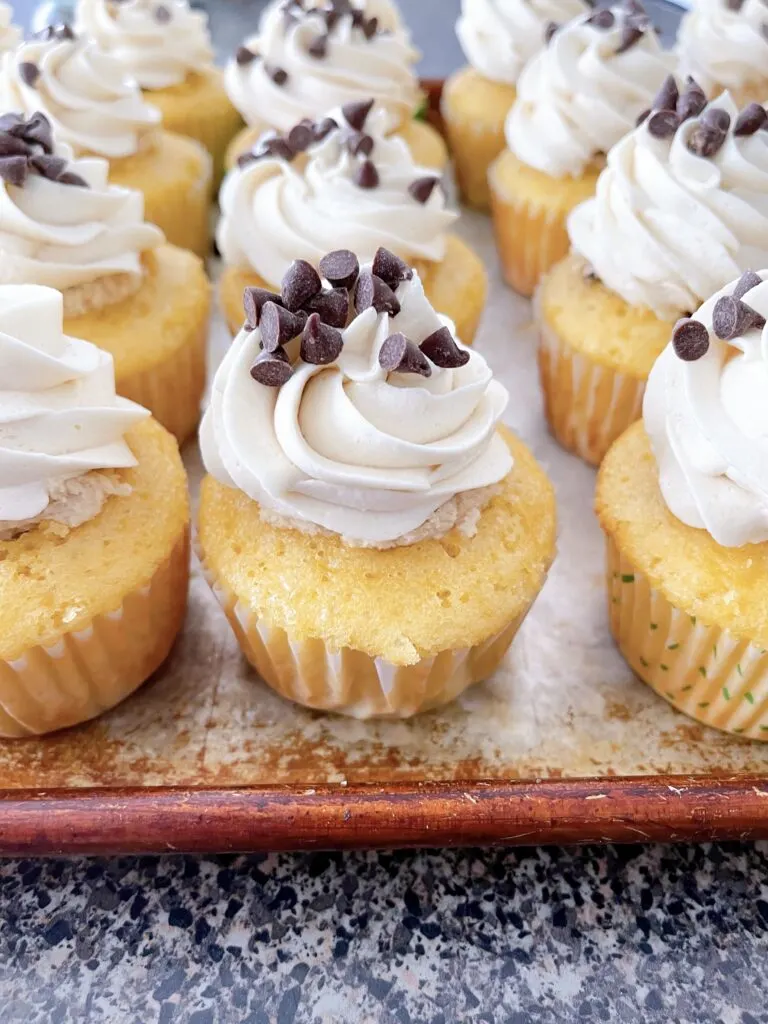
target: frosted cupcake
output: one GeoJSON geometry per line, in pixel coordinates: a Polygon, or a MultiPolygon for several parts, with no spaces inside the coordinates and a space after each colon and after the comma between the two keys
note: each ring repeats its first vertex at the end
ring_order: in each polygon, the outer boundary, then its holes
{"type": "Polygon", "coordinates": [[[456,25],[456,33],[469,64],[447,79],[442,98],[442,115],[463,200],[474,207],[487,211],[490,205],[487,177],[489,167],[505,147],[504,124],[516,96],[516,84],[524,66],[544,47],[547,25],[563,20],[568,20],[588,11],[590,4],[583,0],[462,0],[461,15],[456,25]]]}
{"type": "Polygon", "coordinates": [[[385,250],[361,270],[355,254],[343,249],[325,255],[317,268],[300,260],[289,270],[284,297],[268,300],[257,290],[245,292],[246,321],[215,377],[211,404],[201,427],[201,444],[208,475],[202,486],[198,534],[205,571],[246,655],[265,681],[285,697],[310,707],[353,715],[405,717],[446,703],[496,669],[540,589],[554,555],[555,513],[552,486],[525,447],[499,424],[509,398],[479,353],[464,348],[427,300],[417,272],[385,250]],[[352,299],[346,319],[337,318],[330,299],[343,283],[352,299]]]}
{"type": "Polygon", "coordinates": [[[146,102],[136,82],[127,76],[122,64],[112,55],[101,50],[95,40],[75,37],[71,29],[65,26],[50,29],[3,57],[0,73],[0,109],[21,111],[27,118],[40,109],[50,121],[57,139],[69,146],[76,155],[105,157],[109,162],[111,183],[143,192],[147,219],[161,228],[170,242],[205,256],[210,248],[209,211],[212,196],[211,159],[195,141],[160,129],[161,111],[146,102]]]}
{"type": "Polygon", "coordinates": [[[11,6],[5,3],[0,3],[0,54],[10,51],[16,48],[20,42],[22,37],[22,32],[20,28],[13,23],[13,11],[11,6]]]}
{"type": "Polygon", "coordinates": [[[74,158],[68,146],[54,141],[48,119],[39,112],[25,121],[19,114],[4,114],[0,123],[0,221],[0,284],[37,284],[58,289],[63,295],[66,332],[94,343],[114,356],[118,393],[149,408],[158,420],[182,441],[196,428],[205,376],[205,345],[210,292],[201,261],[190,252],[165,244],[161,231],[143,220],[143,199],[141,193],[108,184],[108,162],[96,157],[74,158]]]}
{"type": "Polygon", "coordinates": [[[160,109],[166,130],[197,140],[213,158],[215,184],[222,175],[226,148],[242,124],[224,89],[222,72],[214,66],[206,14],[192,9],[186,0],[77,0],[76,25],[79,32],[95,40],[101,50],[111,54],[121,63],[125,72],[137,82],[149,102],[160,109]]]}
{"type": "Polygon", "coordinates": [[[404,260],[417,262],[426,291],[434,306],[454,320],[459,337],[467,344],[473,340],[487,292],[486,272],[478,256],[449,230],[458,215],[446,208],[445,197],[434,170],[416,165],[403,138],[386,135],[387,110],[369,102],[350,104],[315,123],[302,121],[283,136],[265,135],[252,152],[240,156],[239,166],[226,177],[220,196],[222,215],[216,238],[226,266],[220,285],[221,304],[234,334],[242,322],[242,293],[247,285],[278,292],[284,275],[296,257],[315,263],[341,239],[364,260],[371,260],[380,246],[388,247],[404,260]]]}
{"type": "MultiPolygon", "coordinates": [[[[402,15],[398,5],[389,0],[349,0],[344,4],[336,4],[337,9],[343,8],[359,12],[367,18],[376,18],[378,27],[382,30],[387,31],[407,33],[407,28],[403,22],[402,15]]],[[[269,18],[273,17],[274,11],[285,7],[285,0],[271,0],[264,10],[261,19],[262,24],[269,18]]],[[[302,6],[306,9],[318,9],[323,10],[329,6],[326,0],[303,0],[302,6]]]]}
{"type": "Polygon", "coordinates": [[[584,15],[553,31],[547,47],[526,67],[518,83],[518,95],[506,121],[507,148],[490,168],[489,179],[494,225],[503,272],[508,283],[522,295],[531,296],[542,275],[569,251],[566,217],[577,204],[593,194],[607,151],[634,127],[638,116],[652,104],[652,99],[672,67],[673,58],[662,50],[654,30],[641,5],[633,2],[584,15]]]}
{"type": "Polygon", "coordinates": [[[419,56],[404,30],[385,29],[376,17],[343,0],[325,0],[308,9],[295,0],[287,0],[267,11],[257,34],[245,40],[226,68],[225,79],[228,95],[249,126],[230,147],[229,166],[240,153],[247,151],[266,130],[286,133],[303,118],[318,120],[332,108],[373,98],[386,113],[386,131],[399,133],[407,142],[417,163],[441,169],[447,160],[446,147],[436,130],[415,116],[425,105],[413,67],[419,56]]]}
{"type": "Polygon", "coordinates": [[[710,298],[695,315],[676,324],[670,344],[652,370],[645,399],[643,418],[618,440],[607,455],[598,479],[597,510],[608,541],[610,612],[612,631],[625,657],[640,677],[675,707],[707,725],[755,739],[768,740],[768,616],[765,609],[768,568],[768,419],[765,408],[768,391],[768,272],[749,272],[710,298]]]}
{"type": "Polygon", "coordinates": [[[680,95],[671,77],[657,98],[650,116],[611,151],[594,198],[575,209],[568,223],[573,252],[544,279],[536,303],[541,332],[540,363],[548,420],[555,436],[563,446],[597,465],[613,441],[640,415],[644,387],[652,365],[665,346],[677,319],[697,308],[701,302],[748,266],[768,265],[768,132],[762,130],[768,119],[764,108],[752,104],[739,113],[727,94],[708,106],[697,84],[690,82],[680,95]]]}
{"type": "Polygon", "coordinates": [[[63,333],[63,301],[59,291],[32,285],[0,285],[0,501],[0,735],[7,737],[38,735],[88,720],[123,700],[147,679],[166,658],[183,620],[187,592],[189,515],[186,479],[175,440],[141,408],[116,396],[111,356],[89,344],[63,333]]]}
{"type": "Polygon", "coordinates": [[[684,17],[679,31],[678,46],[681,73],[695,77],[709,97],[714,97],[726,88],[737,104],[741,106],[753,101],[765,104],[768,100],[768,9],[762,0],[694,0],[691,10],[684,17]]]}

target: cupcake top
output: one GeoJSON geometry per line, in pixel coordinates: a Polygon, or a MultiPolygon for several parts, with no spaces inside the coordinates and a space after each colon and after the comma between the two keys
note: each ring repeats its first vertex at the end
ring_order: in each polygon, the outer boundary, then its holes
{"type": "Polygon", "coordinates": [[[126,157],[138,151],[142,137],[161,123],[161,112],[145,102],[137,83],[127,75],[122,64],[111,55],[101,50],[95,40],[76,37],[68,25],[50,29],[4,56],[0,68],[0,107],[5,110],[19,110],[27,116],[39,110],[46,115],[58,140],[70,146],[75,153],[95,154],[109,158],[126,157]]]}
{"type": "Polygon", "coordinates": [[[22,30],[12,22],[13,14],[12,7],[8,4],[4,3],[0,3],[0,53],[14,49],[20,43],[22,36],[22,30]]]}
{"type": "Polygon", "coordinates": [[[59,291],[34,285],[1,285],[0,290],[0,359],[3,369],[0,385],[0,539],[8,539],[48,519],[72,528],[96,515],[109,495],[131,490],[115,477],[98,471],[131,467],[137,463],[124,438],[126,430],[150,414],[132,402],[116,396],[112,356],[87,342],[63,335],[63,300],[59,291]]]}
{"type": "Polygon", "coordinates": [[[486,78],[505,84],[515,85],[523,68],[545,45],[545,30],[548,24],[573,18],[589,10],[591,5],[585,0],[462,0],[461,14],[456,26],[457,36],[467,59],[472,67],[486,78]]]}
{"type": "Polygon", "coordinates": [[[727,93],[707,106],[703,91],[691,80],[680,94],[675,80],[670,76],[640,126],[614,146],[598,182],[596,196],[577,207],[569,218],[568,230],[574,250],[586,259],[598,278],[631,305],[650,308],[659,318],[672,321],[690,311],[748,266],[768,265],[768,116],[761,106],[752,104],[739,113],[727,93]]]}
{"type": "Polygon", "coordinates": [[[446,232],[458,216],[446,208],[445,196],[434,171],[415,165],[407,144],[397,136],[386,137],[386,110],[370,101],[346,105],[317,122],[302,121],[283,136],[267,134],[225,179],[220,198],[222,214],[216,235],[220,251],[227,264],[252,267],[267,282],[278,282],[296,257],[317,263],[342,235],[363,261],[370,260],[382,244],[405,259],[441,260],[445,254],[446,232]]]}
{"type": "Polygon", "coordinates": [[[709,95],[718,88],[739,89],[752,83],[765,84],[768,79],[768,8],[762,0],[695,0],[692,9],[684,17],[679,31],[678,44],[681,73],[693,76],[709,95]]]}
{"type": "Polygon", "coordinates": [[[601,157],[633,127],[639,114],[651,104],[653,97],[673,65],[674,58],[662,49],[654,29],[638,0],[626,0],[623,4],[578,17],[560,28],[551,23],[547,31],[548,45],[525,67],[517,85],[517,98],[507,118],[506,135],[509,148],[522,162],[553,177],[580,176],[596,158],[601,157]]]}
{"type": "Polygon", "coordinates": [[[670,511],[688,526],[707,530],[717,543],[728,548],[768,541],[768,327],[768,271],[748,272],[710,298],[692,318],[681,320],[675,328],[672,341],[652,369],[644,403],[644,421],[658,464],[661,492],[670,511]]]}
{"type": "Polygon", "coordinates": [[[40,284],[64,291],[114,274],[142,276],[141,253],[163,242],[162,232],[143,221],[143,196],[139,192],[108,185],[108,163],[99,157],[74,159],[68,146],[54,142],[50,121],[38,111],[27,119],[16,113],[1,115],[0,121],[0,205],[0,284],[40,284]]]}
{"type": "Polygon", "coordinates": [[[412,47],[404,31],[384,29],[375,15],[369,16],[347,0],[325,0],[307,11],[299,0],[286,0],[264,17],[258,34],[248,39],[227,66],[224,80],[230,99],[248,124],[265,124],[285,133],[303,117],[319,118],[328,110],[341,105],[374,97],[387,113],[387,131],[394,130],[413,115],[422,99],[413,66],[420,55],[412,47]]]}
{"type": "Polygon", "coordinates": [[[126,73],[135,79],[141,88],[149,90],[162,89],[181,84],[189,75],[206,70],[212,65],[213,55],[205,13],[191,10],[187,0],[78,0],[76,12],[76,27],[83,35],[93,38],[102,50],[109,53],[121,63],[126,73]]]}
{"type": "MultiPolygon", "coordinates": [[[[348,9],[361,12],[366,18],[376,18],[380,29],[387,31],[406,31],[399,8],[392,0],[349,0],[348,4],[344,6],[348,9]]],[[[261,23],[272,17],[275,10],[284,7],[286,0],[273,0],[266,7],[262,15],[261,23]]],[[[328,7],[327,0],[303,0],[302,6],[306,9],[321,9],[328,7]]],[[[337,7],[341,6],[337,2],[337,7]]]]}
{"type": "Polygon", "coordinates": [[[435,312],[425,296],[418,274],[391,252],[383,249],[361,270],[356,255],[345,249],[326,254],[317,268],[301,260],[293,264],[283,280],[280,295],[247,288],[244,300],[247,320],[216,374],[211,403],[200,430],[203,458],[208,471],[225,485],[235,487],[260,504],[262,517],[283,526],[339,534],[348,544],[386,548],[442,536],[455,527],[473,534],[480,513],[496,485],[509,473],[513,459],[496,430],[508,402],[507,391],[494,378],[482,355],[456,342],[450,321],[435,312]]]}

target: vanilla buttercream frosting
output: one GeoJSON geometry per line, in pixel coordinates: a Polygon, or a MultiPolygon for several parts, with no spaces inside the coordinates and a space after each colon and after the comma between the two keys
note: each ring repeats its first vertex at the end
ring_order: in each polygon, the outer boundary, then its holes
{"type": "Polygon", "coordinates": [[[21,40],[22,36],[21,28],[13,23],[13,11],[11,5],[4,3],[0,3],[0,54],[15,49],[21,40]]]}
{"type": "MultiPolygon", "coordinates": [[[[389,31],[406,31],[398,5],[390,0],[349,0],[348,6],[370,18],[375,17],[382,30],[389,31]]],[[[271,0],[262,13],[261,23],[274,16],[273,12],[277,9],[285,7],[286,0],[271,0]]],[[[328,0],[303,0],[303,8],[308,9],[323,9],[329,7],[328,0]]]]}
{"type": "Polygon", "coordinates": [[[756,98],[768,101],[768,8],[762,0],[694,0],[691,9],[683,18],[678,35],[678,46],[681,74],[693,76],[710,95],[722,89],[739,90],[751,84],[766,86],[764,96],[756,98]]]}

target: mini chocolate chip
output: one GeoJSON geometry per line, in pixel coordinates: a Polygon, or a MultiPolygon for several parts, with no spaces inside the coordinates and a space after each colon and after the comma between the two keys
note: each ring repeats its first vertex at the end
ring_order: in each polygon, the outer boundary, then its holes
{"type": "Polygon", "coordinates": [[[6,132],[0,132],[0,157],[15,155],[27,157],[30,151],[29,145],[21,138],[12,135],[6,132]]]}
{"type": "Polygon", "coordinates": [[[43,154],[37,154],[29,159],[30,166],[40,173],[44,177],[50,180],[60,180],[61,176],[66,170],[67,164],[66,160],[53,155],[43,154]]]}
{"type": "Polygon", "coordinates": [[[327,31],[330,34],[339,22],[340,18],[340,14],[335,10],[324,10],[322,13],[325,20],[327,31]]]}
{"type": "Polygon", "coordinates": [[[355,292],[355,309],[360,314],[370,307],[374,308],[378,314],[385,313],[393,317],[400,313],[400,303],[394,292],[386,282],[366,269],[360,273],[355,292]]]}
{"type": "Polygon", "coordinates": [[[653,101],[652,106],[652,110],[661,110],[676,111],[679,98],[679,90],[674,76],[670,74],[667,76],[653,101]]]}
{"type": "Polygon", "coordinates": [[[307,313],[319,315],[323,323],[335,328],[343,329],[347,325],[350,303],[348,290],[342,287],[321,292],[314,296],[306,303],[305,308],[307,313]]]}
{"type": "Polygon", "coordinates": [[[27,61],[19,62],[18,69],[19,75],[24,83],[31,88],[35,87],[40,75],[40,71],[38,67],[35,63],[27,61]]]}
{"type": "Polygon", "coordinates": [[[713,329],[716,336],[722,340],[730,340],[742,336],[752,328],[762,329],[765,325],[765,318],[739,299],[729,296],[722,296],[715,305],[713,312],[713,329]]]}
{"type": "Polygon", "coordinates": [[[693,79],[688,77],[685,87],[679,98],[677,106],[677,112],[681,122],[697,116],[705,109],[707,102],[706,95],[699,85],[693,79]]]}
{"type": "Polygon", "coordinates": [[[633,24],[626,23],[622,29],[618,45],[615,51],[617,56],[628,51],[642,39],[645,33],[643,28],[633,24]]]}
{"type": "Polygon", "coordinates": [[[379,26],[378,18],[372,17],[362,22],[362,29],[364,36],[367,40],[371,40],[377,35],[379,26]]]}
{"type": "Polygon", "coordinates": [[[647,129],[652,136],[659,139],[665,139],[672,138],[675,134],[679,125],[679,120],[677,115],[673,110],[664,109],[653,111],[647,121],[647,129]]]}
{"type": "Polygon", "coordinates": [[[594,267],[589,263],[585,263],[582,269],[582,276],[585,281],[592,283],[599,281],[599,277],[594,267]]]}
{"type": "Polygon", "coordinates": [[[76,173],[69,171],[65,171],[58,176],[57,181],[58,183],[77,187],[88,188],[90,187],[87,181],[81,176],[76,173]]]}
{"type": "Polygon", "coordinates": [[[672,340],[675,353],[682,361],[696,361],[705,355],[709,347],[709,335],[707,329],[701,322],[691,319],[685,319],[678,321],[673,331],[672,340]]]}
{"type": "Polygon", "coordinates": [[[53,150],[53,135],[50,122],[46,116],[38,111],[33,114],[26,123],[19,125],[14,132],[19,134],[28,143],[38,144],[46,154],[51,154],[53,150]]]}
{"type": "Polygon", "coordinates": [[[238,168],[243,169],[253,163],[257,162],[264,154],[259,156],[252,151],[248,151],[239,155],[236,160],[236,164],[238,168]]]}
{"type": "Polygon", "coordinates": [[[409,340],[401,333],[395,333],[387,338],[382,345],[379,354],[379,363],[382,368],[389,372],[411,373],[418,374],[424,377],[430,377],[432,372],[429,362],[420,349],[409,340]]]}
{"type": "Polygon", "coordinates": [[[378,172],[374,164],[371,160],[367,159],[357,168],[354,178],[354,182],[360,189],[370,190],[378,187],[380,180],[378,172]]]}
{"type": "Polygon", "coordinates": [[[728,9],[736,12],[740,11],[744,4],[745,0],[725,0],[725,4],[728,9]]]}
{"type": "Polygon", "coordinates": [[[281,67],[265,66],[265,70],[268,76],[276,86],[282,87],[287,83],[289,76],[287,71],[281,67]]]}
{"type": "Polygon", "coordinates": [[[249,371],[253,379],[264,386],[278,388],[283,386],[294,374],[286,353],[279,349],[274,352],[261,351],[249,371]]]}
{"type": "Polygon", "coordinates": [[[313,129],[305,123],[301,123],[294,126],[287,135],[287,144],[294,153],[298,153],[303,152],[309,148],[314,140],[313,129]]]}
{"type": "Polygon", "coordinates": [[[324,323],[318,313],[312,313],[308,319],[302,333],[300,353],[304,362],[314,365],[327,365],[333,363],[341,353],[343,346],[343,340],[341,332],[334,327],[324,323]]]}
{"type": "Polygon", "coordinates": [[[435,188],[440,182],[439,177],[433,176],[427,176],[414,180],[408,187],[408,192],[416,201],[423,205],[429,200],[435,188]]]}
{"type": "Polygon", "coordinates": [[[761,33],[764,39],[768,40],[768,22],[763,22],[761,25],[761,33]]]}
{"type": "Polygon", "coordinates": [[[18,134],[18,129],[24,125],[23,117],[16,113],[7,113],[0,116],[0,132],[10,132],[13,134],[18,134]]]}
{"type": "Polygon", "coordinates": [[[763,106],[756,102],[752,102],[743,109],[739,114],[735,123],[734,130],[734,135],[740,137],[753,135],[759,130],[764,127],[768,119],[768,114],[763,106]]]}
{"type": "Polygon", "coordinates": [[[356,255],[348,249],[341,249],[330,252],[322,258],[319,264],[319,273],[335,287],[350,288],[356,283],[359,272],[359,264],[356,255]]]}
{"type": "Polygon", "coordinates": [[[70,24],[63,23],[52,27],[52,36],[59,41],[73,41],[76,39],[76,35],[70,24]]]}
{"type": "Polygon", "coordinates": [[[610,9],[600,9],[588,17],[585,23],[601,30],[610,30],[615,25],[615,15],[610,9]]]}
{"type": "Polygon", "coordinates": [[[749,269],[744,272],[734,288],[733,297],[737,299],[741,299],[750,291],[762,283],[762,279],[758,274],[749,269]]]}
{"type": "Polygon", "coordinates": [[[266,301],[261,311],[260,323],[261,341],[263,349],[268,352],[272,352],[282,347],[300,334],[306,321],[304,316],[293,313],[272,301],[266,301]]]}
{"type": "Polygon", "coordinates": [[[161,3],[154,9],[154,19],[160,24],[168,24],[172,19],[172,15],[170,9],[161,3]]]}
{"type": "Polygon", "coordinates": [[[18,155],[0,156],[0,178],[7,183],[19,187],[23,186],[27,178],[28,172],[27,157],[18,155]]]}
{"type": "Polygon", "coordinates": [[[635,122],[635,127],[640,127],[650,116],[651,112],[650,108],[647,108],[638,115],[635,122]]]}
{"type": "Polygon", "coordinates": [[[544,27],[544,38],[545,44],[549,44],[554,36],[556,34],[560,27],[559,23],[550,20],[544,27]]]}
{"type": "Polygon", "coordinates": [[[422,352],[432,363],[441,368],[456,368],[466,365],[470,357],[469,351],[459,348],[450,331],[445,325],[431,334],[419,346],[422,352]]]}
{"type": "Polygon", "coordinates": [[[345,104],[342,108],[342,113],[347,123],[352,129],[362,132],[366,121],[371,111],[374,104],[374,98],[366,101],[358,101],[345,104]]]}
{"type": "Polygon", "coordinates": [[[366,157],[370,156],[374,148],[374,139],[369,135],[355,131],[349,134],[346,139],[347,148],[351,155],[356,156],[362,155],[366,157]]]}
{"type": "Polygon", "coordinates": [[[411,280],[413,276],[413,270],[405,261],[389,250],[383,247],[379,247],[374,256],[371,269],[373,274],[387,284],[394,290],[405,280],[411,280]]]}
{"type": "Polygon", "coordinates": [[[352,9],[351,12],[353,28],[354,27],[362,28],[365,20],[365,16],[363,11],[358,9],[352,9]]]}
{"type": "Polygon", "coordinates": [[[328,35],[318,35],[310,42],[307,48],[308,54],[316,59],[323,59],[327,56],[328,48],[328,35]]]}
{"type": "Polygon", "coordinates": [[[316,123],[313,130],[314,140],[319,142],[323,140],[333,131],[339,127],[337,122],[332,118],[327,117],[316,123]]]}
{"type": "Polygon", "coordinates": [[[266,303],[271,302],[277,305],[282,305],[282,301],[281,296],[269,290],[260,287],[252,286],[244,288],[243,303],[244,310],[248,323],[254,328],[259,326],[262,309],[266,303]]]}
{"type": "Polygon", "coordinates": [[[701,116],[701,123],[705,125],[708,129],[719,132],[726,133],[730,127],[731,123],[731,118],[728,112],[722,108],[714,107],[710,107],[705,110],[701,116]]]}
{"type": "Polygon", "coordinates": [[[247,47],[243,45],[239,46],[235,52],[235,59],[237,66],[244,67],[248,66],[258,59],[259,59],[259,55],[255,53],[247,47]]]}
{"type": "Polygon", "coordinates": [[[727,133],[707,126],[703,122],[699,122],[690,135],[687,141],[687,149],[695,155],[704,158],[711,158],[717,154],[726,140],[727,133]]]}
{"type": "Polygon", "coordinates": [[[286,308],[294,312],[302,308],[306,302],[322,290],[322,282],[316,269],[305,260],[300,259],[293,262],[283,277],[281,284],[281,291],[283,302],[286,308]]]}

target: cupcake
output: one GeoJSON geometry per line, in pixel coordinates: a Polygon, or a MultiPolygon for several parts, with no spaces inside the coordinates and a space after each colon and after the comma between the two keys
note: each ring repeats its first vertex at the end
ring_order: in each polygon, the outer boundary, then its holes
{"type": "Polygon", "coordinates": [[[197,140],[213,159],[214,182],[217,186],[223,173],[226,148],[243,123],[225,92],[222,72],[213,66],[213,55],[205,13],[191,9],[187,0],[77,0],[76,25],[81,33],[95,40],[101,50],[111,54],[120,62],[127,74],[137,82],[148,102],[160,109],[165,130],[197,140]]]}
{"type": "Polygon", "coordinates": [[[622,653],[637,674],[672,705],[702,723],[755,739],[768,740],[768,620],[766,597],[768,570],[768,422],[766,398],[768,394],[768,272],[748,272],[709,299],[692,318],[680,320],[650,376],[641,421],[617,440],[605,458],[598,477],[597,510],[608,544],[608,585],[611,628],[622,653]]]}
{"type": "Polygon", "coordinates": [[[202,484],[198,534],[204,570],[235,631],[245,655],[267,683],[284,696],[305,706],[363,717],[406,717],[444,704],[495,671],[544,581],[556,546],[553,488],[527,449],[499,424],[509,398],[479,353],[464,348],[427,299],[417,272],[389,251],[361,269],[353,252],[342,250],[326,254],[317,266],[297,260],[285,279],[286,298],[268,298],[257,288],[245,292],[246,321],[219,369],[201,431],[203,458],[209,474],[202,484]],[[344,323],[337,317],[331,299],[342,287],[354,299],[344,323]]]}
{"type": "Polygon", "coordinates": [[[111,356],[86,342],[63,334],[63,297],[55,289],[34,285],[0,285],[0,356],[4,370],[0,390],[0,583],[3,625],[0,634],[0,735],[7,737],[38,735],[88,720],[122,701],[146,680],[166,658],[183,620],[187,593],[189,515],[186,479],[175,440],[140,407],[116,396],[111,356]]]}
{"type": "Polygon", "coordinates": [[[540,367],[550,428],[563,446],[597,465],[613,441],[640,415],[645,383],[653,363],[664,348],[677,319],[697,308],[702,301],[749,266],[768,265],[768,132],[761,130],[768,119],[764,108],[752,104],[739,113],[727,94],[708,106],[699,86],[690,82],[681,94],[671,76],[655,101],[651,115],[611,151],[597,187],[597,195],[573,211],[568,224],[573,250],[543,281],[537,297],[536,314],[540,329],[540,367]]]}
{"type": "Polygon", "coordinates": [[[242,293],[247,285],[278,292],[284,276],[296,257],[316,264],[322,255],[341,239],[368,262],[383,245],[403,259],[417,264],[428,296],[435,307],[455,321],[458,336],[467,344],[473,340],[487,292],[487,276],[478,255],[448,230],[458,215],[446,208],[445,196],[434,171],[416,164],[402,136],[386,136],[387,110],[370,101],[346,105],[318,122],[302,121],[284,135],[265,135],[251,152],[240,156],[239,165],[225,179],[220,198],[222,214],[216,237],[226,267],[220,281],[221,304],[233,334],[242,323],[242,293]]]}
{"type": "Polygon", "coordinates": [[[229,96],[249,127],[235,139],[230,149],[229,166],[267,130],[286,133],[303,118],[318,120],[330,109],[373,98],[386,113],[386,132],[396,132],[407,141],[416,162],[425,166],[443,169],[447,159],[446,147],[436,130],[418,117],[425,104],[413,67],[419,56],[403,29],[385,29],[376,15],[368,17],[363,9],[344,0],[324,0],[307,9],[297,0],[288,0],[267,10],[257,33],[240,46],[225,70],[225,83],[229,96]]]}
{"type": "Polygon", "coordinates": [[[22,37],[22,32],[20,28],[13,23],[13,12],[11,6],[5,3],[0,2],[0,54],[10,51],[16,48],[20,42],[22,37]]]}
{"type": "Polygon", "coordinates": [[[683,17],[678,38],[678,50],[681,73],[695,78],[710,98],[727,89],[740,107],[752,101],[764,104],[768,101],[768,9],[762,0],[695,0],[691,10],[683,17]]]}
{"type": "Polygon", "coordinates": [[[160,227],[170,242],[205,256],[210,248],[211,159],[198,142],[160,129],[161,112],[145,101],[137,84],[127,76],[122,65],[114,56],[101,50],[95,40],[76,37],[70,28],[63,26],[51,29],[4,56],[0,68],[0,108],[19,111],[29,118],[38,109],[48,117],[58,141],[67,144],[76,155],[99,156],[109,160],[111,183],[143,192],[146,219],[160,227]]]}
{"type": "Polygon", "coordinates": [[[447,79],[443,93],[441,109],[462,200],[478,209],[489,210],[490,200],[487,177],[489,167],[505,148],[504,124],[516,96],[516,84],[523,68],[545,45],[545,30],[550,23],[574,18],[591,7],[585,0],[462,0],[461,14],[456,26],[457,36],[469,64],[447,79]]]}
{"type": "MultiPolygon", "coordinates": [[[[377,21],[377,27],[384,31],[399,32],[407,33],[399,7],[390,0],[347,0],[346,4],[337,1],[336,6],[340,13],[343,7],[345,13],[357,11],[366,18],[376,17],[377,21]]],[[[273,11],[285,8],[285,0],[270,0],[261,16],[261,24],[273,16],[273,11]]],[[[329,6],[327,0],[303,0],[301,6],[305,9],[325,9],[329,6]]]]}
{"type": "Polygon", "coordinates": [[[210,291],[201,261],[190,252],[165,244],[160,230],[144,221],[142,193],[108,184],[108,162],[98,157],[74,158],[68,145],[55,141],[47,118],[39,111],[25,121],[18,113],[0,116],[0,176],[0,284],[33,284],[57,288],[63,295],[66,334],[90,341],[113,355],[118,393],[149,408],[158,420],[181,441],[196,429],[205,378],[205,348],[210,291]]]}
{"type": "Polygon", "coordinates": [[[551,32],[548,45],[526,66],[518,82],[517,96],[506,121],[507,148],[492,165],[488,176],[495,234],[505,280],[518,292],[530,297],[543,274],[568,253],[567,216],[576,205],[593,194],[608,150],[633,128],[639,115],[651,105],[654,96],[670,70],[674,59],[662,50],[651,23],[636,0],[627,0],[626,4],[584,15],[551,32]]]}

